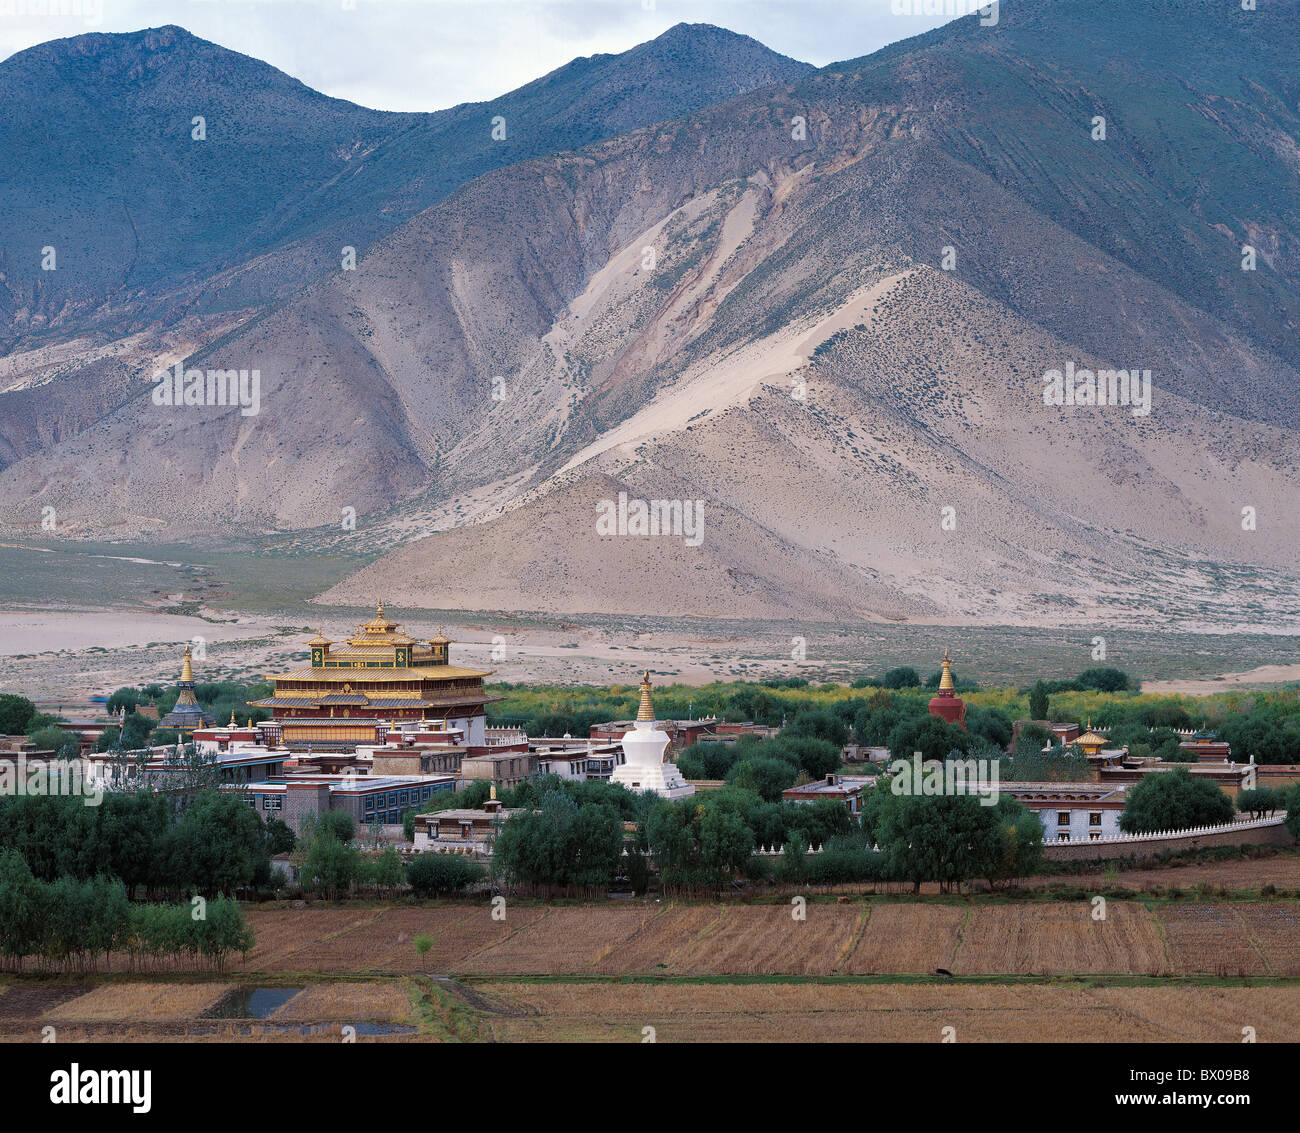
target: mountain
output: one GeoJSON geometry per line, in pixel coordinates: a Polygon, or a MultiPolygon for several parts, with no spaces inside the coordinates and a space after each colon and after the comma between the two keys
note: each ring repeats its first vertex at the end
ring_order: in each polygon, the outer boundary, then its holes
{"type": "Polygon", "coordinates": [[[0,473],[0,514],[17,523],[49,501],[86,530],[296,532],[302,546],[337,541],[340,508],[356,507],[367,544],[392,550],[321,600],[354,603],[380,590],[393,602],[438,607],[877,619],[964,618],[1093,624],[1142,616],[1186,624],[1272,625],[1299,612],[1292,527],[1300,453],[1300,2],[1284,0],[1247,13],[1204,0],[1105,6],[1029,0],[1004,6],[994,29],[968,17],[874,55],[778,82],[615,137],[486,172],[377,240],[355,272],[334,273],[188,355],[195,366],[260,370],[263,413],[159,411],[144,393],[0,473]],[[1151,371],[1152,408],[1044,405],[1043,374],[1065,367],[1151,371]],[[623,491],[631,498],[702,501],[704,540],[602,534],[597,510],[623,491]],[[1256,271],[1242,271],[1244,244],[1256,248],[1256,271]]]}
{"type": "Polygon", "coordinates": [[[171,26],[128,34],[89,34],[36,46],[0,63],[0,144],[20,173],[0,184],[0,206],[6,219],[6,264],[0,311],[11,335],[106,320],[121,330],[123,310],[164,317],[238,308],[282,297],[312,278],[338,269],[344,242],[363,252],[373,240],[490,168],[583,145],[812,70],[749,39],[716,28],[681,25],[626,53],[581,59],[497,100],[428,114],[381,113],[322,95],[269,66],[171,26]],[[63,250],[56,272],[41,271],[41,246],[63,250]],[[495,115],[506,120],[505,139],[490,136],[495,115]],[[204,140],[193,138],[197,116],[203,117],[204,140]]]}
{"type": "Polygon", "coordinates": [[[129,34],[89,34],[36,46],[0,63],[0,145],[16,175],[0,180],[0,350],[8,356],[0,373],[0,467],[82,430],[123,402],[137,382],[286,300],[311,281],[340,270],[345,247],[361,258],[374,241],[484,172],[542,154],[570,149],[813,70],[743,36],[704,25],[681,25],[625,53],[581,59],[497,100],[426,114],[381,113],[325,96],[271,67],[170,26],[129,34]],[[493,140],[492,121],[505,119],[505,138],[493,140]],[[42,269],[47,246],[55,251],[55,270],[42,269]]]}

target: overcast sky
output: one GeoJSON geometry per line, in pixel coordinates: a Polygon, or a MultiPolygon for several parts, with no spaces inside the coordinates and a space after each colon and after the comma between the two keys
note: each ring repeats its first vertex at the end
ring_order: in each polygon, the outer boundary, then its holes
{"type": "MultiPolygon", "coordinates": [[[[819,66],[867,53],[945,22],[951,17],[895,15],[890,0],[0,0],[0,58],[43,41],[90,32],[120,32],[175,23],[204,38],[270,63],[318,90],[377,109],[436,110],[462,102],[487,100],[532,80],[577,56],[620,52],[654,37],[678,22],[710,23],[749,35],[779,52],[819,66]]],[[[891,0],[904,10],[920,0],[891,0]]]]}

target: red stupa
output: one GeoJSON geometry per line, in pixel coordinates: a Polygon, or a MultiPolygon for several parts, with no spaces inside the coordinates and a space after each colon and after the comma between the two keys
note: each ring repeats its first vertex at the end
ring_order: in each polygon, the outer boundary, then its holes
{"type": "Polygon", "coordinates": [[[951,662],[946,648],[942,664],[943,671],[937,694],[929,703],[929,713],[951,723],[964,728],[964,719],[966,708],[964,701],[956,695],[951,670],[951,662]]]}

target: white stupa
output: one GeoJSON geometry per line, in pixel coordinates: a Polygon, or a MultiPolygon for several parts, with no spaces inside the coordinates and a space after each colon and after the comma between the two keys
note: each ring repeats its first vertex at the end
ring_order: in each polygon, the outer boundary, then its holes
{"type": "Polygon", "coordinates": [[[652,791],[665,798],[675,799],[693,795],[696,789],[686,782],[675,764],[665,761],[665,752],[671,738],[657,726],[650,694],[651,686],[648,671],[645,671],[640,687],[640,702],[634,728],[623,735],[622,744],[626,762],[613,770],[612,780],[637,793],[652,791]]]}

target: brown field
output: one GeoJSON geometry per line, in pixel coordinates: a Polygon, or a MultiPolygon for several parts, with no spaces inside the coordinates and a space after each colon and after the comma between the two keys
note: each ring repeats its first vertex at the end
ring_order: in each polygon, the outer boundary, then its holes
{"type": "Polygon", "coordinates": [[[407,1021],[412,1012],[410,1000],[403,987],[396,983],[368,982],[364,983],[331,983],[309,986],[272,1013],[270,1020],[277,1022],[347,1022],[368,1021],[403,1023],[407,1021]]]}
{"type": "Polygon", "coordinates": [[[1141,904],[1107,901],[1105,920],[1093,920],[1093,907],[1088,901],[1041,905],[978,906],[971,909],[950,969],[956,974],[989,974],[1034,975],[1123,972],[1156,975],[1169,971],[1158,920],[1141,904]]]}
{"type": "Polygon", "coordinates": [[[1090,901],[1009,903],[811,902],[804,922],[793,920],[790,905],[640,903],[508,907],[506,921],[493,921],[487,904],[350,910],[322,906],[303,910],[251,910],[247,919],[259,938],[246,970],[266,972],[505,975],[738,975],[929,974],[940,968],[967,975],[1133,974],[1137,975],[1300,976],[1300,903],[1290,900],[1147,905],[1137,901],[1107,901],[1105,921],[1093,921],[1090,901]],[[423,932],[435,942],[425,956],[417,954],[413,939],[423,932]]]}
{"type": "Polygon", "coordinates": [[[1240,1042],[1242,1026],[1255,1026],[1259,1042],[1300,1040],[1300,988],[1201,987],[1070,989],[1049,986],[868,984],[864,985],[760,984],[539,985],[498,983],[480,987],[499,1007],[483,1017],[485,1030],[495,1041],[643,1041],[643,1027],[654,1027],[656,1041],[939,1042],[950,1026],[957,1042],[1052,1042],[1179,1041],[1240,1042]]]}
{"type": "Polygon", "coordinates": [[[962,906],[927,904],[875,904],[868,907],[868,916],[858,944],[842,966],[842,971],[857,974],[929,973],[940,967],[952,969],[955,954],[961,939],[961,926],[971,910],[962,906]]]}
{"type": "Polygon", "coordinates": [[[1268,884],[1280,889],[1300,891],[1300,852],[1288,850],[1273,855],[1252,859],[1174,865],[1164,868],[1119,869],[1113,882],[1104,881],[1101,874],[1042,876],[1023,880],[1020,884],[1026,887],[1061,885],[1092,887],[1113,885],[1140,891],[1172,886],[1189,889],[1204,883],[1215,888],[1223,887],[1235,892],[1258,889],[1268,884]]]}
{"type": "Polygon", "coordinates": [[[542,908],[520,907],[508,910],[506,922],[492,921],[488,905],[472,906],[388,907],[358,911],[333,907],[316,907],[299,910],[249,910],[247,920],[258,940],[246,966],[252,970],[322,972],[382,972],[409,973],[457,969],[469,957],[501,941],[546,912],[542,908]],[[432,937],[434,947],[422,957],[416,952],[414,938],[422,934],[432,937]]]}
{"type": "MultiPolygon", "coordinates": [[[[1264,955],[1254,942],[1252,928],[1257,932],[1271,933],[1270,922],[1281,921],[1277,912],[1255,919],[1253,925],[1247,923],[1238,913],[1236,906],[1229,904],[1174,906],[1160,909],[1158,914],[1167,939],[1175,970],[1181,973],[1206,973],[1223,976],[1258,974],[1272,974],[1264,955]]],[[[1292,949],[1300,948],[1300,942],[1292,936],[1292,949]]],[[[1293,906],[1285,911],[1294,914],[1293,906]]]]}
{"type": "Polygon", "coordinates": [[[160,1023],[179,1022],[193,1019],[218,1002],[235,985],[210,983],[172,983],[156,984],[131,982],[104,984],[52,1008],[44,1016],[47,1020],[80,1023],[118,1022],[125,1019],[135,1023],[160,1023]]]}
{"type": "Polygon", "coordinates": [[[480,974],[551,974],[594,971],[597,964],[617,952],[624,943],[636,937],[657,914],[653,906],[562,907],[525,911],[541,915],[522,916],[516,910],[507,909],[507,925],[514,929],[500,940],[466,957],[457,967],[458,971],[480,974]]]}

